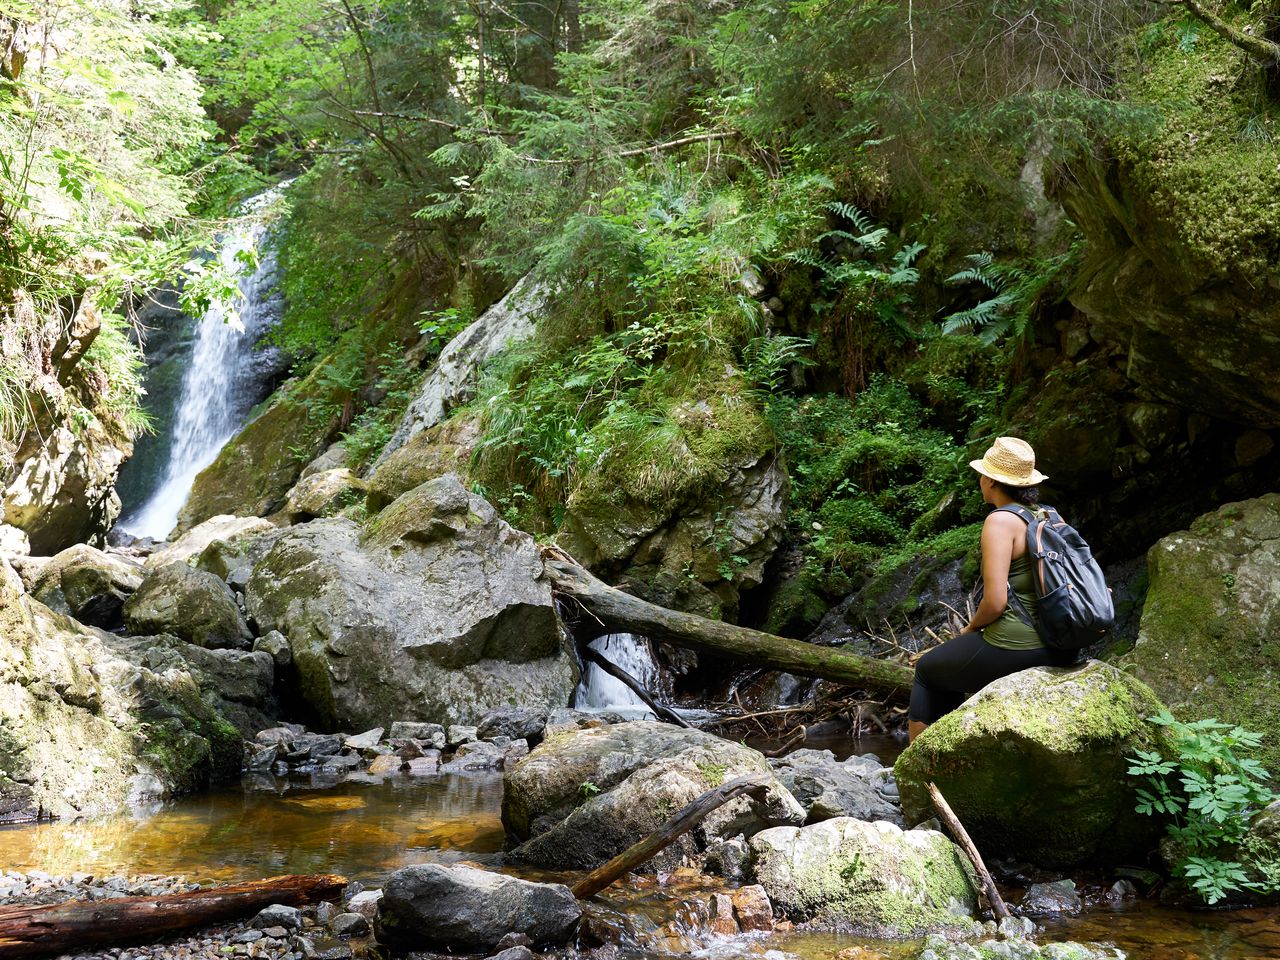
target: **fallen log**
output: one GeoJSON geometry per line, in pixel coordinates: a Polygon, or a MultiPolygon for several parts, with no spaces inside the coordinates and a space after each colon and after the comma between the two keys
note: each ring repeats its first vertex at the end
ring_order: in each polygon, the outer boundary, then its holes
{"type": "Polygon", "coordinates": [[[658,704],[643,686],[636,679],[606,658],[596,650],[585,648],[582,653],[583,659],[595,664],[606,673],[618,680],[630,689],[661,719],[666,719],[675,724],[692,730],[691,725],[673,709],[658,704]]]}
{"type": "Polygon", "coordinates": [[[15,905],[0,907],[0,958],[23,957],[66,952],[79,948],[152,940],[183,930],[229,922],[276,903],[297,906],[337,898],[348,884],[345,877],[333,875],[292,875],[155,897],[130,897],[92,901],[76,900],[50,905],[15,905]]]}
{"type": "Polygon", "coordinates": [[[815,645],[660,607],[605,584],[579,565],[549,555],[543,565],[555,591],[578,602],[592,616],[609,630],[634,633],[677,646],[728,656],[745,662],[798,675],[818,678],[905,699],[913,681],[913,670],[895,662],[862,656],[843,649],[815,645]]]}
{"type": "Polygon", "coordinates": [[[994,881],[973,841],[935,783],[931,781],[926,785],[932,801],[943,822],[958,842],[980,877],[985,892],[997,919],[1009,918],[1010,913],[999,892],[994,881]]]}
{"type": "Polygon", "coordinates": [[[572,887],[572,892],[577,899],[587,899],[607,887],[630,870],[648,861],[680,837],[694,828],[712,812],[737,797],[747,795],[762,799],[770,784],[770,778],[763,774],[754,774],[735,779],[705,792],[678,812],[655,831],[591,873],[572,887]]]}

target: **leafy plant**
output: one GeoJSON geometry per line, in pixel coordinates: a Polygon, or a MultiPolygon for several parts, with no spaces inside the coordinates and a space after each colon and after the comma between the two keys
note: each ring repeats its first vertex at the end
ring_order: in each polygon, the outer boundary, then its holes
{"type": "Polygon", "coordinates": [[[1139,813],[1171,818],[1166,831],[1181,856],[1175,871],[1211,905],[1242,888],[1262,893],[1280,892],[1280,876],[1273,875],[1252,882],[1244,865],[1233,858],[1246,835],[1252,814],[1280,797],[1267,786],[1268,774],[1258,761],[1243,755],[1260,744],[1262,735],[1215,719],[1203,719],[1184,724],[1165,710],[1150,720],[1165,730],[1171,747],[1167,755],[1154,751],[1139,751],[1129,759],[1129,775],[1142,778],[1145,785],[1137,790],[1139,813]]]}
{"type": "Polygon", "coordinates": [[[976,284],[992,294],[970,308],[948,314],[942,321],[943,334],[973,333],[985,344],[992,344],[1005,337],[1022,340],[1030,332],[1033,311],[1039,298],[1073,261],[1075,249],[1066,253],[1033,262],[1028,266],[997,262],[992,254],[985,252],[967,255],[968,266],[947,278],[946,283],[955,285],[976,284]]]}

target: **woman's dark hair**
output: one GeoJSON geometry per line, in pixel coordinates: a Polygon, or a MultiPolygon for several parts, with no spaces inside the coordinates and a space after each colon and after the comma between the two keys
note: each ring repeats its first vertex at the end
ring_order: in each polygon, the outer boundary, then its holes
{"type": "Polygon", "coordinates": [[[998,481],[994,481],[997,487],[1016,502],[1024,506],[1033,507],[1038,505],[1040,495],[1038,486],[1020,487],[1010,485],[998,481]]]}

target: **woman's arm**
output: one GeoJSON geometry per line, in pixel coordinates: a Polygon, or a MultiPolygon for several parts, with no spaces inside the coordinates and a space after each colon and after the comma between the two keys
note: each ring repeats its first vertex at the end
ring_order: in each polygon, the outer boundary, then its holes
{"type": "Polygon", "coordinates": [[[984,523],[981,538],[982,570],[984,589],[981,602],[962,632],[974,632],[994,622],[1001,616],[1008,604],[1008,581],[1013,548],[1016,538],[1025,532],[1025,523],[1012,513],[1002,511],[989,514],[984,523]]]}

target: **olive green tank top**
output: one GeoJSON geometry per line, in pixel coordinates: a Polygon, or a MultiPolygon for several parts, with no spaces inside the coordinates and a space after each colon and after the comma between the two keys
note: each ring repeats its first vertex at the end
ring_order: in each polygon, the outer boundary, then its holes
{"type": "MultiPolygon", "coordinates": [[[[1045,647],[1037,632],[1020,617],[1011,603],[997,620],[982,630],[983,639],[989,644],[998,648],[1012,650],[1035,649],[1045,647]]],[[[1037,597],[1034,583],[1031,554],[1026,553],[1011,560],[1009,572],[1009,584],[1034,621],[1037,615],[1037,597]]]]}

